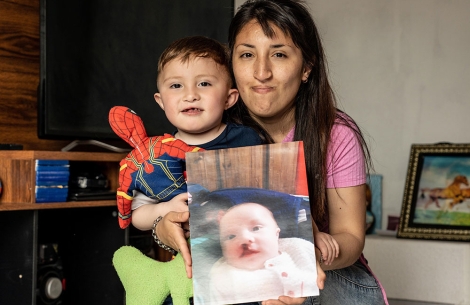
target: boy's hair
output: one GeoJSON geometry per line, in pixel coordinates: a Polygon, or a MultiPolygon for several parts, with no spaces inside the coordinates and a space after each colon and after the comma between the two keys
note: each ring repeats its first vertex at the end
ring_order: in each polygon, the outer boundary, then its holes
{"type": "MultiPolygon", "coordinates": [[[[184,63],[197,57],[209,58],[215,61],[215,62],[226,70],[230,86],[232,86],[232,80],[229,68],[229,59],[228,48],[216,40],[202,36],[191,36],[189,37],[182,38],[173,42],[164,50],[159,59],[157,73],[160,74],[164,68],[166,64],[175,59],[178,58],[184,63]]],[[[157,89],[158,87],[158,76],[157,78],[157,89]]]]}

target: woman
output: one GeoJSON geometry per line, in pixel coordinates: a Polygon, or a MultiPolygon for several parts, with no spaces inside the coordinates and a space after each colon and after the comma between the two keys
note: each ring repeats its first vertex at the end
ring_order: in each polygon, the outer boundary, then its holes
{"type": "MultiPolygon", "coordinates": [[[[319,35],[308,11],[299,0],[252,0],[242,5],[232,21],[229,32],[229,45],[232,61],[233,74],[241,99],[230,113],[229,117],[236,122],[253,127],[270,143],[298,140],[304,141],[312,216],[318,228],[315,234],[315,244],[321,249],[316,249],[317,258],[327,255],[330,263],[320,265],[326,272],[326,279],[319,298],[297,299],[282,297],[278,300],[263,301],[263,304],[312,304],[319,302],[323,304],[388,304],[384,291],[370,271],[362,255],[365,239],[365,188],[368,151],[360,130],[350,117],[335,108],[335,99],[327,77],[327,66],[319,35]]],[[[180,251],[184,258],[190,275],[190,255],[179,224],[189,219],[189,213],[170,212],[156,228],[157,234],[162,242],[180,251]]],[[[185,200],[184,195],[174,200],[185,200]]],[[[319,282],[320,289],[323,284],[319,282]]]]}

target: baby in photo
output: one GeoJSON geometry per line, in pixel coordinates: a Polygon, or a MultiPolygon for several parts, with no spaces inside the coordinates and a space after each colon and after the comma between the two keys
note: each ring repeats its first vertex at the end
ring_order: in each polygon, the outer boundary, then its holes
{"type": "Polygon", "coordinates": [[[223,256],[212,267],[210,276],[211,280],[211,304],[240,302],[240,296],[244,296],[248,301],[256,298],[260,300],[275,299],[282,295],[293,297],[300,297],[318,294],[318,287],[307,283],[315,283],[316,277],[314,246],[312,242],[299,238],[279,238],[280,229],[271,211],[266,207],[258,203],[249,202],[235,205],[219,217],[220,240],[223,256]]]}

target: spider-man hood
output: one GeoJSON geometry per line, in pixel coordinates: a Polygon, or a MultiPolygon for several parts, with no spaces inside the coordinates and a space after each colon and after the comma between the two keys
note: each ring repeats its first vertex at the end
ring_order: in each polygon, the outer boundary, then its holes
{"type": "Polygon", "coordinates": [[[132,110],[126,107],[122,106],[115,106],[110,110],[109,115],[109,121],[115,124],[110,124],[112,129],[116,134],[130,145],[135,148],[141,146],[144,142],[148,141],[148,136],[145,129],[142,119],[132,110]]]}

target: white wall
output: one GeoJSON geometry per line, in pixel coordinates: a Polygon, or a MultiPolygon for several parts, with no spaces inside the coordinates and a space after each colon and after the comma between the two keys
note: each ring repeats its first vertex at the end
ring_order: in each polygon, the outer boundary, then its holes
{"type": "Polygon", "coordinates": [[[400,214],[411,143],[439,143],[442,141],[470,144],[470,0],[309,0],[308,4],[321,33],[329,62],[330,74],[341,108],[351,115],[368,135],[376,172],[383,175],[383,226],[386,226],[386,214],[400,214]]]}
{"type": "MultiPolygon", "coordinates": [[[[383,175],[383,227],[386,226],[386,215],[400,214],[411,143],[434,143],[439,142],[470,143],[470,0],[306,0],[321,34],[329,63],[330,77],[339,101],[339,107],[352,116],[367,135],[376,172],[383,175]]],[[[235,8],[245,1],[235,0],[235,8]]]]}

